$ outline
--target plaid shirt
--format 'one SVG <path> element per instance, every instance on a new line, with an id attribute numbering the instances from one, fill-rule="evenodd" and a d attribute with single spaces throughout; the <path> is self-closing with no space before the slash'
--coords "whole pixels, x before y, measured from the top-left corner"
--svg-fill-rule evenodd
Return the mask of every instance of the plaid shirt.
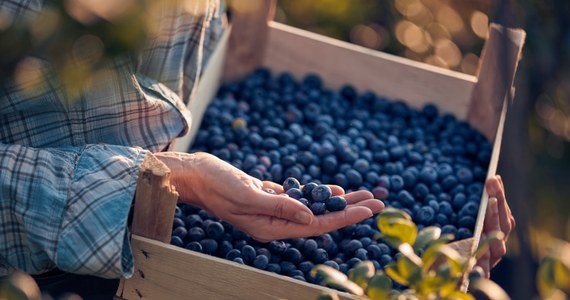
<path id="1" fill-rule="evenodd" d="M 38 59 L 33 60 L 34 64 L 45 76 L 40 81 L 30 78 L 30 82 L 7 80 L 0 83 L 0 275 L 7 275 L 16 268 L 35 275 L 56 268 L 73 273 L 94 275 L 107 278 L 130 277 L 133 272 L 133 258 L 130 247 L 127 220 L 136 185 L 139 167 L 148 153 L 162 150 L 175 138 L 185 133 L 190 125 L 190 116 L 185 105 L 195 89 L 196 77 L 220 35 L 222 26 L 221 9 L 216 1 L 211 0 L 201 13 L 186 7 L 161 7 L 156 13 L 157 29 L 145 48 L 137 55 L 113 59 L 91 85 L 82 89 L 77 100 L 67 97 L 48 63 Z M 11 15 L 17 18 L 41 13 L 44 0 L 0 0 L 0 15 Z M 32 91 L 23 87 L 34 85 Z"/>

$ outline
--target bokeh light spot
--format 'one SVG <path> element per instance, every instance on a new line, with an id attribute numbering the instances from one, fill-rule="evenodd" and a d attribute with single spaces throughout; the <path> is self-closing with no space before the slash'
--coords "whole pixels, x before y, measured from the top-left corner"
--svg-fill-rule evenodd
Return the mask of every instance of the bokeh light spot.
<path id="1" fill-rule="evenodd" d="M 471 16 L 470 22 L 471 24 L 471 28 L 476 35 L 481 38 L 486 38 L 488 30 L 489 23 L 489 19 L 487 15 L 484 13 L 480 11 L 474 11 Z"/>
<path id="2" fill-rule="evenodd" d="M 434 46 L 435 50 L 435 55 L 442 58 L 446 62 L 448 66 L 453 67 L 457 66 L 460 64 L 462 56 L 460 50 L 454 42 L 448 39 L 441 39 L 436 41 Z"/>

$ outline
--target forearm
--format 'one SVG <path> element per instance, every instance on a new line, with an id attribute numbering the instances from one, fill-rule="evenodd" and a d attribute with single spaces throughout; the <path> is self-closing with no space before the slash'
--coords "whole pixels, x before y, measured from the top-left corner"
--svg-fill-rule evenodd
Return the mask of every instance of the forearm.
<path id="1" fill-rule="evenodd" d="M 126 224 L 136 185 L 138 169 L 147 152 L 140 149 L 106 145 L 89 145 L 82 148 L 42 149 L 0 144 L 0 183 L 2 187 L 0 198 L 0 276 L 16 268 L 35 274 L 47 271 L 55 267 L 68 272 L 95 275 L 110 278 L 130 275 L 133 269 Z"/>

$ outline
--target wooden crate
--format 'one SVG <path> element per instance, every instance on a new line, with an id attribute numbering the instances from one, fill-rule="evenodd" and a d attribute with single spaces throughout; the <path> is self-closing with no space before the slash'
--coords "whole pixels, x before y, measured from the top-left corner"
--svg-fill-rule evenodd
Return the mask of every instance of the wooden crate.
<path id="1" fill-rule="evenodd" d="M 487 177 L 493 176 L 496 171 L 508 99 L 512 99 L 513 91 L 512 84 L 525 36 L 522 30 L 507 29 L 497 25 L 491 25 L 480 63 L 478 76 L 470 76 L 364 48 L 271 21 L 275 1 L 249 0 L 235 3 L 248 3 L 247 8 L 238 7 L 233 14 L 231 32 L 226 34 L 203 77 L 197 100 L 191 104 L 194 128 L 188 136 L 179 141 L 176 150 L 185 150 L 191 142 L 200 120 L 222 77 L 226 80 L 237 79 L 261 65 L 275 72 L 288 71 L 300 77 L 308 73 L 318 73 L 328 87 L 337 88 L 349 82 L 360 91 L 368 90 L 393 99 L 401 99 L 413 107 L 421 107 L 428 102 L 436 103 L 441 111 L 451 113 L 464 120 L 483 133 L 494 144 Z M 135 274 L 131 279 L 122 281 L 116 297 L 128 299 L 314 299 L 325 288 L 169 245 L 171 227 L 177 194 L 169 183 L 169 170 L 156 160 L 143 167 L 139 181 L 133 228 L 132 246 L 135 259 Z M 482 198 L 473 238 L 461 241 L 455 245 L 467 256 L 478 245 L 488 199 L 486 191 Z M 341 299 L 354 299 L 349 294 L 339 293 Z"/>

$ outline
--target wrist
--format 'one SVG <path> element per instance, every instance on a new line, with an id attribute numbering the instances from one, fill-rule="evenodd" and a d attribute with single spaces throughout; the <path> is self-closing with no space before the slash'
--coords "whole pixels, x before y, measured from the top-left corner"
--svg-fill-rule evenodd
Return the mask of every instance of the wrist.
<path id="1" fill-rule="evenodd" d="M 170 182 L 176 189 L 179 194 L 179 201 L 200 206 L 194 187 L 200 184 L 199 181 L 199 173 L 195 171 L 200 160 L 199 155 L 179 152 L 160 152 L 154 154 L 156 158 L 165 164 L 170 170 Z"/>

